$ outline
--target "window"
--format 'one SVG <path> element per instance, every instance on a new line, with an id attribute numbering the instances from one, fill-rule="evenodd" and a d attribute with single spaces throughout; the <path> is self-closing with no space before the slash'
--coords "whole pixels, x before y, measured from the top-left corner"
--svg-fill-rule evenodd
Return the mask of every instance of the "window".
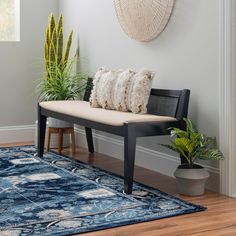
<path id="1" fill-rule="evenodd" d="M 19 41 L 20 39 L 20 0 L 0 0 L 0 41 Z"/>

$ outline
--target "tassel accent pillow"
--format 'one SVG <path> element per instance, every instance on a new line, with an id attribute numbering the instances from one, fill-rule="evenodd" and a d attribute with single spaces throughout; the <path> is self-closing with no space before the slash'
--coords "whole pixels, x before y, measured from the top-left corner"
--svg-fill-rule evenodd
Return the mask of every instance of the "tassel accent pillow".
<path id="1" fill-rule="evenodd" d="M 153 77 L 154 79 L 154 73 L 150 71 L 144 69 L 138 72 L 135 72 L 131 70 L 116 70 L 108 70 L 104 68 L 100 68 L 95 75 L 93 83 L 93 89 L 91 93 L 90 99 L 90 103 L 91 107 L 109 109 L 127 112 L 140 113 L 142 114 L 147 112 L 147 105 L 150 93 Z"/>

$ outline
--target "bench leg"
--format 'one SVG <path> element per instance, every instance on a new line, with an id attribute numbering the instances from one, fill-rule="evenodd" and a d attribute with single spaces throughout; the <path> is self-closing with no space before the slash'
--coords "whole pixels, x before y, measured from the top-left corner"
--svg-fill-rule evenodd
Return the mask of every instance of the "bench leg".
<path id="1" fill-rule="evenodd" d="M 134 130 L 131 126 L 127 124 L 126 127 L 126 131 L 124 139 L 124 192 L 127 194 L 132 194 L 133 179 L 134 171 L 135 158 L 136 144 L 136 138 Z"/>
<path id="2" fill-rule="evenodd" d="M 38 148 L 37 153 L 38 157 L 43 157 L 44 149 L 45 135 L 46 125 L 46 121 L 47 117 L 42 115 L 41 114 L 41 109 L 39 105 L 38 107 L 38 135 L 37 140 Z"/>
<path id="3" fill-rule="evenodd" d="M 94 146 L 93 142 L 92 129 L 87 127 L 85 127 L 86 136 L 87 140 L 88 149 L 90 153 L 94 153 Z"/>

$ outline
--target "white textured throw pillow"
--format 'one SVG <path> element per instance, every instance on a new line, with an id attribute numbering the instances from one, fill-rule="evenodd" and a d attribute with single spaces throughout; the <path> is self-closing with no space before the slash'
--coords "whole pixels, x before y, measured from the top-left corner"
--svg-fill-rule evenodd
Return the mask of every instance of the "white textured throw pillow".
<path id="1" fill-rule="evenodd" d="M 97 96 L 98 85 L 101 78 L 104 73 L 108 71 L 104 68 L 100 68 L 97 72 L 94 77 L 93 84 L 93 88 L 91 92 L 90 99 L 90 103 L 91 107 L 98 108 L 99 106 Z"/>
<path id="2" fill-rule="evenodd" d="M 134 72 L 130 70 L 126 70 L 122 72 L 121 72 L 118 77 L 114 85 L 113 92 L 113 102 L 115 110 L 127 112 L 125 111 L 129 111 L 127 104 L 127 102 L 128 88 L 132 77 L 134 76 L 135 72 Z"/>
<path id="3" fill-rule="evenodd" d="M 152 80 L 154 76 L 153 72 L 144 69 L 138 72 L 135 72 L 131 70 L 126 70 L 124 71 L 120 70 L 116 71 L 112 70 L 108 70 L 104 68 L 102 68 L 97 71 L 93 84 L 93 89 L 91 93 L 90 99 L 90 103 L 91 107 L 101 107 L 107 109 L 111 109 L 121 111 L 130 111 L 134 113 L 146 113 L 147 111 L 146 107 L 148 102 L 149 97 L 151 88 Z"/>
<path id="4" fill-rule="evenodd" d="M 135 76 L 131 78 L 128 88 L 127 100 L 126 104 L 127 104 L 129 110 L 134 113 L 146 113 L 147 111 L 147 105 L 150 94 L 150 93 L 152 82 L 154 75 L 153 73 L 145 69 L 144 69 L 133 75 Z"/>

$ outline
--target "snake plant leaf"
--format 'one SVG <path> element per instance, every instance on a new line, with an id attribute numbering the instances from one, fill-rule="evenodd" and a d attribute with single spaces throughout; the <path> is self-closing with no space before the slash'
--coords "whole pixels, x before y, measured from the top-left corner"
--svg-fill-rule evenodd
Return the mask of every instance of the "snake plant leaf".
<path id="1" fill-rule="evenodd" d="M 78 47 L 76 51 L 76 54 L 79 60 L 80 54 L 80 48 L 78 44 Z"/>
<path id="2" fill-rule="evenodd" d="M 51 43 L 50 46 L 49 61 L 49 67 L 53 67 L 51 68 L 55 67 L 56 59 L 56 53 L 53 43 Z"/>
<path id="3" fill-rule="evenodd" d="M 44 47 L 45 61 L 46 67 L 46 71 L 48 69 L 49 65 L 49 50 L 47 42 L 45 42 Z"/>
<path id="4" fill-rule="evenodd" d="M 50 47 L 54 47 L 53 48 L 55 52 L 55 62 L 57 62 L 57 49 L 58 45 L 57 40 L 57 33 L 55 28 L 53 33 L 51 42 Z"/>
<path id="5" fill-rule="evenodd" d="M 67 41 L 65 54 L 64 59 L 64 64 L 66 65 L 67 64 L 70 52 L 70 50 L 72 42 L 73 31 L 72 30 Z"/>
<path id="6" fill-rule="evenodd" d="M 58 34 L 57 49 L 57 62 L 59 66 L 62 64 L 63 54 L 63 40 L 64 42 L 63 34 L 63 30 L 61 27 L 59 34 Z"/>
<path id="7" fill-rule="evenodd" d="M 53 36 L 53 33 L 56 27 L 56 23 L 55 18 L 53 14 L 51 14 L 50 21 L 49 30 L 50 28 L 50 38 L 54 37 Z"/>
<path id="8" fill-rule="evenodd" d="M 46 38 L 45 45 L 46 43 L 49 49 L 50 41 L 51 43 L 50 33 L 50 29 L 48 26 L 46 33 Z"/>
<path id="9" fill-rule="evenodd" d="M 64 16 L 60 15 L 57 28 L 57 35 L 59 35 L 59 33 L 62 29 L 63 32 L 63 17 Z"/>

